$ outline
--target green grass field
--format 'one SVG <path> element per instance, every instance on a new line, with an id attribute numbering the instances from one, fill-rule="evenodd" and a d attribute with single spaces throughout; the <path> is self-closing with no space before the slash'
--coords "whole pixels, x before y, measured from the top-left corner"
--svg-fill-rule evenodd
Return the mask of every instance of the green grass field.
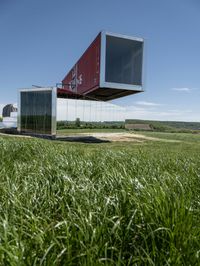
<path id="1" fill-rule="evenodd" d="M 93 129 L 63 129 L 57 130 L 57 134 L 60 135 L 70 135 L 74 134 L 73 135 L 81 133 L 92 133 L 103 132 L 107 133 L 114 132 L 123 132 L 126 130 L 122 129 L 110 129 L 106 128 L 102 129 L 95 128 Z"/>
<path id="2" fill-rule="evenodd" d="M 10 265 L 14 266 L 37 265 L 133 265 L 139 266 L 148 265 L 183 265 L 188 266 L 200 265 L 200 135 L 186 134 L 154 133 L 149 132 L 140 134 L 181 141 L 175 143 L 170 142 L 148 141 L 141 143 L 124 142 L 95 144 L 71 143 L 38 139 L 10 137 L 0 137 L 0 265 Z"/>

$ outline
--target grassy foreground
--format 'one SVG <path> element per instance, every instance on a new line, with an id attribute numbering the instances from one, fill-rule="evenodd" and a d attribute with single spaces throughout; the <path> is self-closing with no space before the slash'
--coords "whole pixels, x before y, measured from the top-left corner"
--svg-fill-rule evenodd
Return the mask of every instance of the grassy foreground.
<path id="1" fill-rule="evenodd" d="M 199 153 L 200 143 L 200 136 L 190 137 L 186 135 L 177 136 L 168 134 L 166 138 L 181 138 L 181 143 L 172 143 L 150 142 L 138 145 L 127 143 L 90 145 L 48 141 L 44 140 L 0 137 L 0 265 L 92 265 L 192 265 L 200 265 L 200 157 Z"/>

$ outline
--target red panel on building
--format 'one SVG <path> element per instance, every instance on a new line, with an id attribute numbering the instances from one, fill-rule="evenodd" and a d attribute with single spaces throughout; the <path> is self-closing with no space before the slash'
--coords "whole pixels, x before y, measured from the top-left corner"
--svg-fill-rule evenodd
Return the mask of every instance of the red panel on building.
<path id="1" fill-rule="evenodd" d="M 100 43 L 101 39 L 100 34 L 99 34 L 82 56 L 62 81 L 63 89 L 69 90 L 74 93 L 77 94 L 83 95 L 92 90 L 99 87 L 100 79 Z"/>

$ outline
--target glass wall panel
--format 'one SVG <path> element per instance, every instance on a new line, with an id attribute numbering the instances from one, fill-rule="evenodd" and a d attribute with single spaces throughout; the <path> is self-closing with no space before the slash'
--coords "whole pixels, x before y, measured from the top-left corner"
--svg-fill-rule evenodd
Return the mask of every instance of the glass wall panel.
<path id="1" fill-rule="evenodd" d="M 20 106 L 21 114 L 21 132 L 40 134 L 51 134 L 52 128 L 52 91 L 22 91 L 21 94 L 21 102 Z"/>
<path id="2" fill-rule="evenodd" d="M 105 76 L 106 82 L 110 82 L 126 84 L 137 85 L 142 85 L 142 72 L 143 42 L 129 39 L 122 38 L 111 36 L 106 36 L 106 71 Z"/>

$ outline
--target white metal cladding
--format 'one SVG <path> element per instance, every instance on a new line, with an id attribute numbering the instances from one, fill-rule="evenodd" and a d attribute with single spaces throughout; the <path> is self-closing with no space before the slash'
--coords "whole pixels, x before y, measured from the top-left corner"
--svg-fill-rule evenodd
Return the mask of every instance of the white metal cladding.
<path id="1" fill-rule="evenodd" d="M 21 132 L 21 92 L 19 89 L 18 94 L 18 101 L 17 108 L 18 106 L 17 117 L 17 128 L 18 132 Z"/>
<path id="2" fill-rule="evenodd" d="M 57 126 L 57 89 L 58 88 L 54 87 L 52 89 L 52 124 L 51 122 L 52 127 L 51 132 L 52 130 L 51 134 L 54 136 L 56 136 Z"/>
<path id="3" fill-rule="evenodd" d="M 56 136 L 56 130 L 57 124 L 56 120 L 57 112 L 57 88 L 55 87 L 46 87 L 42 88 L 31 88 L 19 89 L 18 96 L 18 109 L 17 124 L 17 128 L 20 133 L 22 129 L 21 124 L 21 93 L 24 92 L 41 92 L 50 91 L 52 96 L 51 99 L 52 99 L 51 106 L 51 136 Z M 43 133 L 42 135 L 44 135 Z M 40 136 L 40 133 L 39 134 Z"/>
<path id="4" fill-rule="evenodd" d="M 136 37 L 119 34 L 112 33 L 110 32 L 102 31 L 101 34 L 101 49 L 100 68 L 100 87 L 103 88 L 109 88 L 122 89 L 129 90 L 142 91 L 143 89 L 144 68 L 144 40 L 145 39 Z M 106 38 L 107 36 L 111 36 L 123 39 L 137 41 L 142 43 L 142 58 L 141 77 L 141 85 L 137 85 L 124 83 L 110 82 L 106 81 Z"/>

